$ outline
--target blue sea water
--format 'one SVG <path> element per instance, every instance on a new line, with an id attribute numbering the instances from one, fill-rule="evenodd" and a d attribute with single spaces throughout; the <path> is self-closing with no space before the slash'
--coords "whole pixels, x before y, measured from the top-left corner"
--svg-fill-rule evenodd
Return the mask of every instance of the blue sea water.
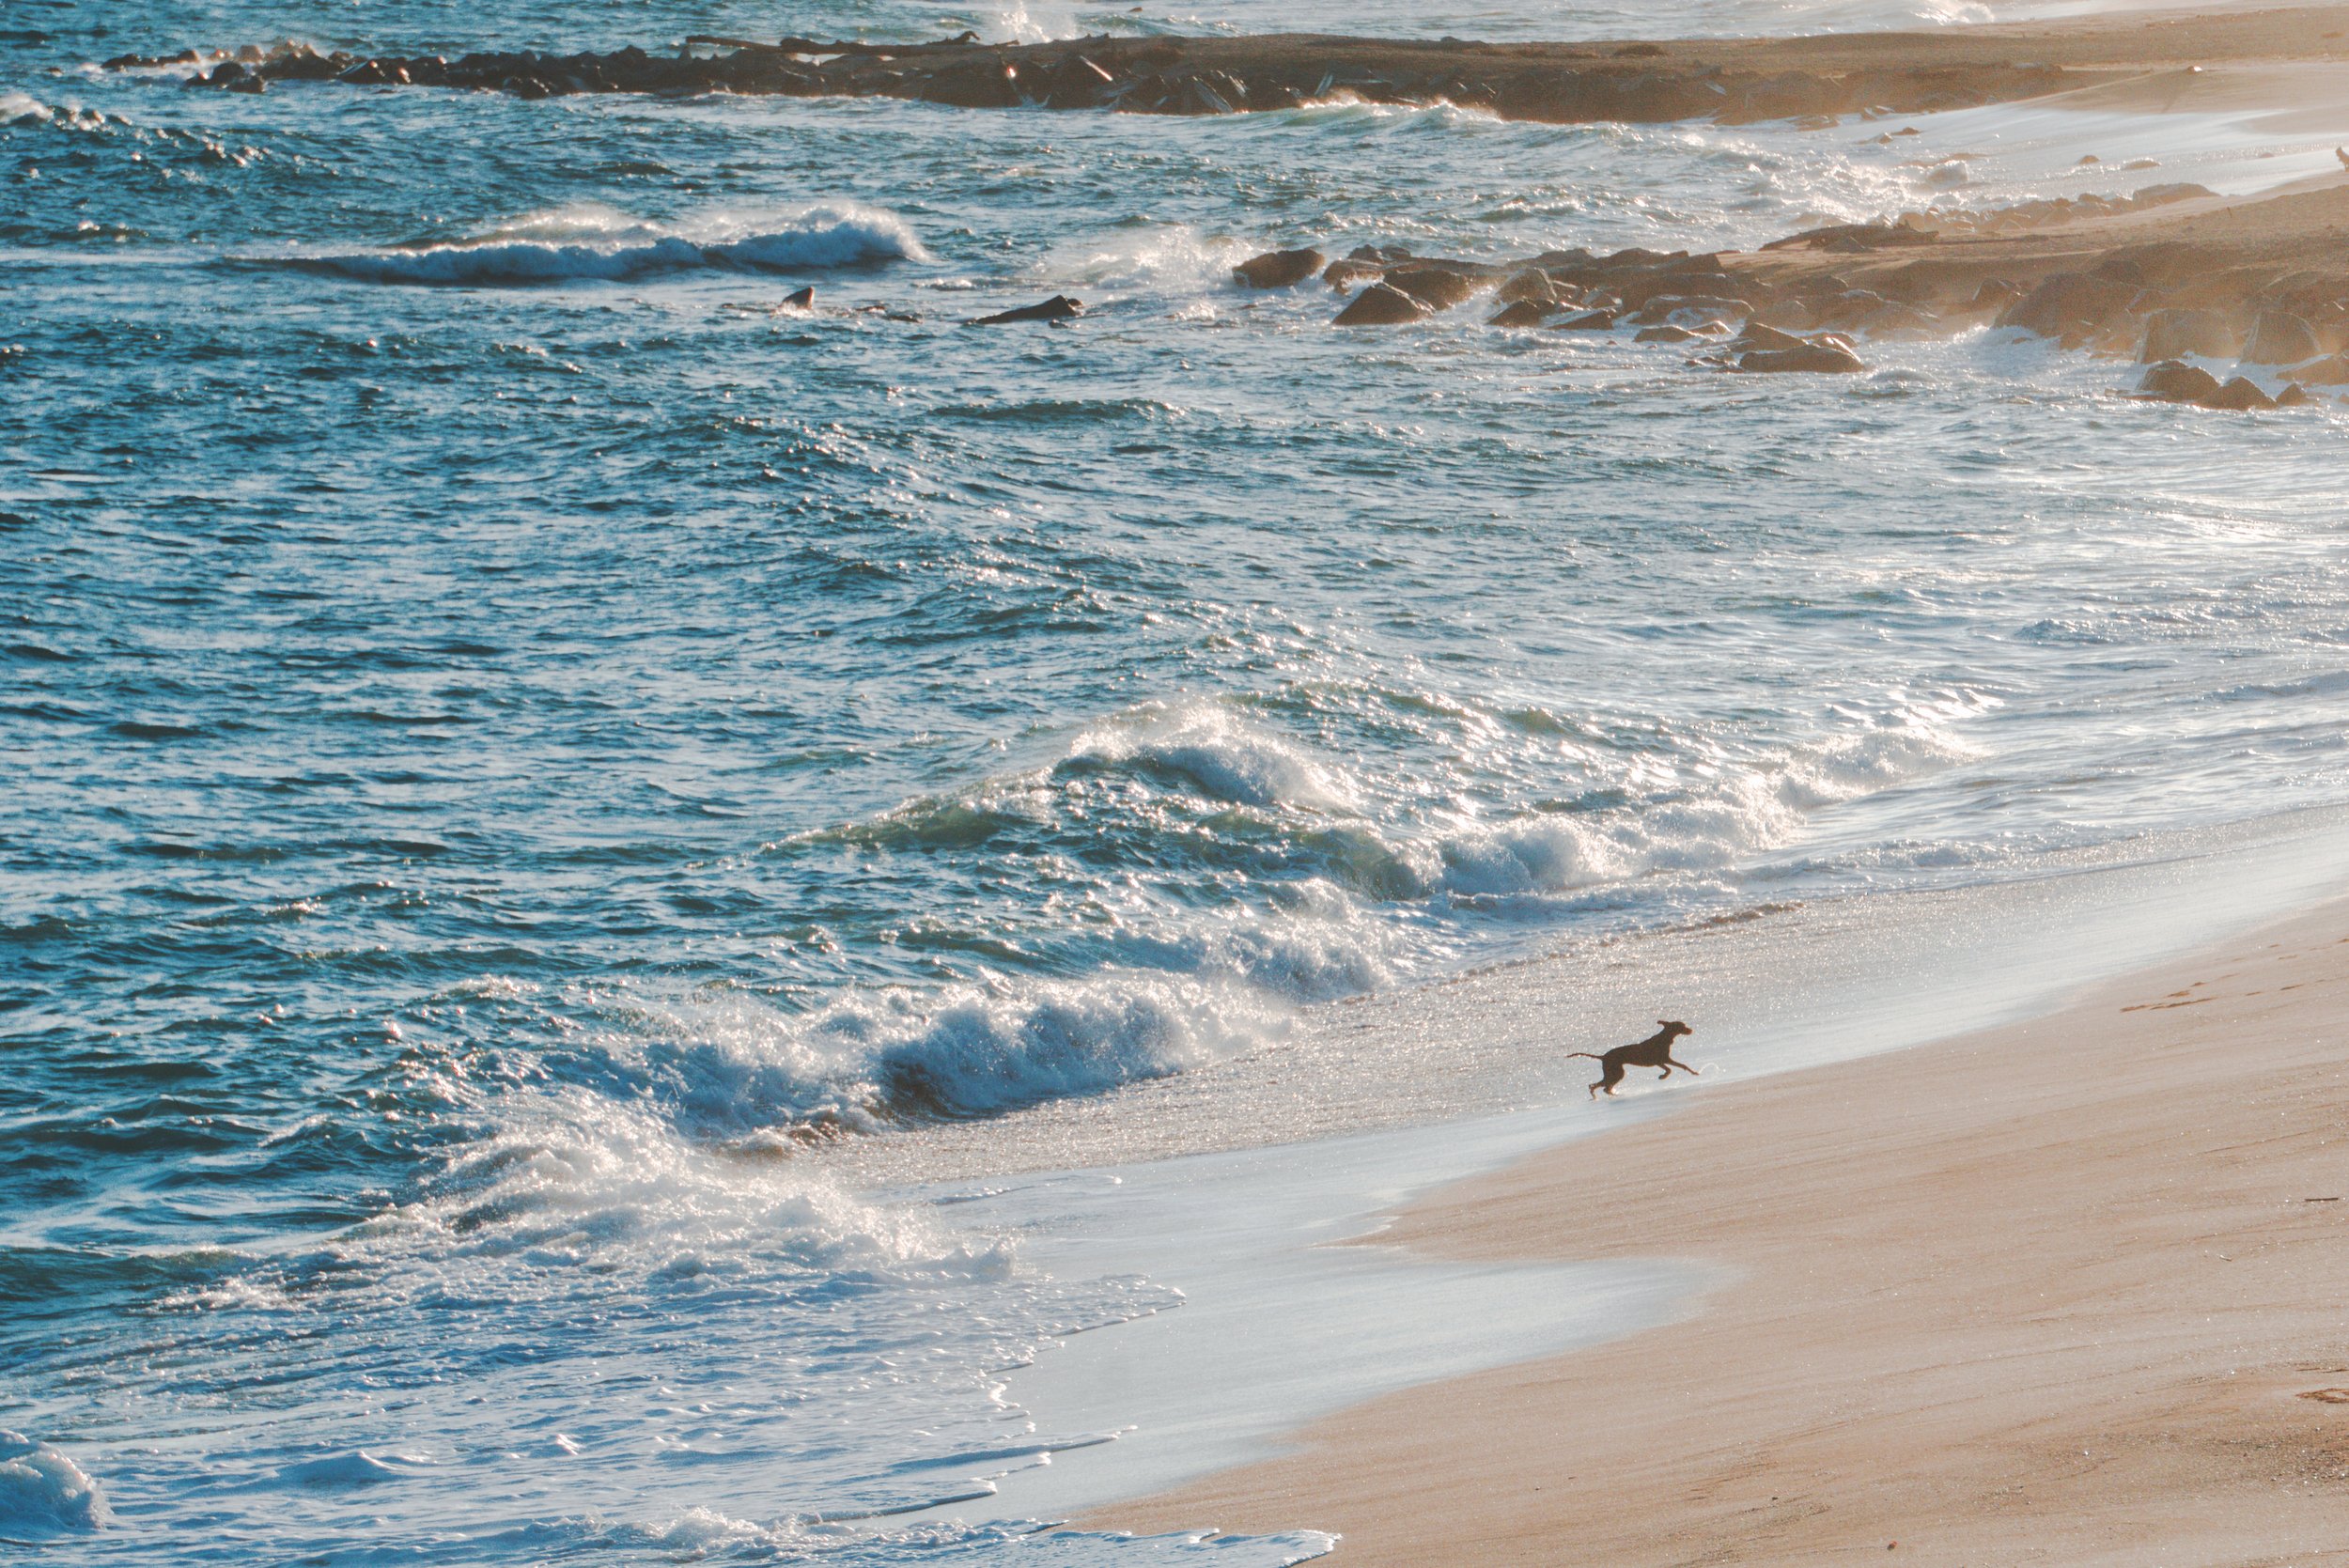
<path id="1" fill-rule="evenodd" d="M 1301 1012 L 1552 945 L 1797 903 L 2030 876 L 2061 856 L 2342 800 L 2349 674 L 2340 413 L 2186 415 L 2115 397 L 2121 370 L 1999 335 L 1876 347 L 1852 383 L 1756 385 L 1656 346 L 1486 331 L 1471 308 L 1405 333 L 1333 333 L 1326 293 L 1241 294 L 1228 263 L 1272 244 L 1391 242 L 1491 257 L 1564 245 L 1721 246 L 1928 199 L 1916 162 L 1846 129 L 1538 126 L 1345 103 L 1210 122 L 837 101 L 505 97 L 290 86 L 238 98 L 92 67 L 113 54 L 283 40 L 385 51 L 662 46 L 688 32 L 908 35 L 1313 26 L 1538 37 L 1980 21 L 1894 6 L 1176 12 L 659 4 L 19 4 L 0 31 L 0 1535 L 66 1562 L 1297 1560 L 1317 1538 L 1115 1541 L 991 1515 L 992 1479 L 1114 1436 L 1041 1428 L 1003 1379 L 1065 1336 L 1178 1308 L 1179 1280 L 1049 1275 L 1006 1234 L 842 1179 L 834 1152 L 1098 1099 L 1258 1052 Z M 1066 290 L 1090 307 L 1069 329 L 969 330 L 967 318 Z M 1979 199 L 2047 187 L 2029 162 L 1977 166 Z"/>

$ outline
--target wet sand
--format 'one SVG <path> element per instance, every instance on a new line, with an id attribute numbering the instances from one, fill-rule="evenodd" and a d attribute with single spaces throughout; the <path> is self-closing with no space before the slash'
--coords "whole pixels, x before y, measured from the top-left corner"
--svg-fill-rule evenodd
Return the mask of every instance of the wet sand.
<path id="1" fill-rule="evenodd" d="M 2094 988 L 2047 1017 L 1902 1052 L 1764 1079 L 1675 1088 L 1672 1114 L 1556 1149 L 1413 1205 L 1377 1240 L 1460 1260 L 1684 1258 L 1723 1272 L 1687 1320 L 1574 1355 L 1424 1387 L 1354 1408 L 1300 1433 L 1294 1453 L 1107 1512 L 1118 1528 L 1327 1529 L 1345 1536 L 1334 1560 L 1351 1563 L 1819 1563 L 1859 1559 L 1954 1564 L 2247 1564 L 2349 1559 L 2349 904 L 2332 904 L 2196 958 Z"/>

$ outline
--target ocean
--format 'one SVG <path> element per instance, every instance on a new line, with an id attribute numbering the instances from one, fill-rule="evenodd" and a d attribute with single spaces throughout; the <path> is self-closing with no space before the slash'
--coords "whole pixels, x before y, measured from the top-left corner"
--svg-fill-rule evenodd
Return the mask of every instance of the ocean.
<path id="1" fill-rule="evenodd" d="M 906 38 L 1284 29 L 1547 38 L 1952 25 L 2081 8 L 1685 0 L 1666 7 L 1071 8 L 761 4 L 15 2 L 0 35 L 0 1538 L 56 1563 L 1295 1562 L 1327 1548 L 1318 1534 L 1129 1538 L 1066 1526 L 1046 1473 L 1085 1504 L 1229 1457 L 1312 1401 L 1434 1374 L 1363 1329 L 1348 1367 L 1269 1404 L 1244 1386 L 1330 1337 L 1120 1392 L 1100 1365 L 1199 1310 L 1200 1282 L 1369 1210 L 1430 1126 L 1500 1117 L 1459 1172 L 1584 1115 L 1579 1063 L 1697 995 L 1700 1061 L 1761 1071 L 1791 977 L 1835 971 L 1848 996 L 2001 942 L 2016 974 L 2092 925 L 2080 877 L 2138 877 L 2109 962 L 2256 890 L 2335 870 L 2349 772 L 2349 579 L 2338 411 L 2248 418 L 2126 401 L 2125 370 L 2010 332 L 1874 345 L 1853 379 L 1723 377 L 1666 344 L 1486 328 L 1473 306 L 1409 330 L 1335 332 L 1327 290 L 1242 291 L 1229 267 L 1266 248 L 1379 244 L 1495 260 L 1557 247 L 1713 249 L 1909 209 L 2191 180 L 2230 192 L 2332 165 L 2330 147 L 2224 117 L 2074 116 L 2024 105 L 1921 116 L 1907 143 L 1866 126 L 1551 126 L 1346 101 L 1215 119 L 726 97 L 515 99 L 410 88 L 189 93 L 174 70 L 103 71 L 110 55 L 293 40 L 369 52 L 669 47 L 689 32 Z M 1664 1301 L 1671 1281 L 1576 1275 L 1577 1317 L 1551 1275 L 1428 1286 L 1431 1314 L 1486 1293 L 1459 1366 L 1595 1331 L 1596 1301 Z M 1235 1252 L 1236 1213 L 1310 1187 L 1324 1206 Z M 1058 292 L 1086 304 L 1067 327 L 962 324 Z M 1160 1468 L 1134 1454 L 1176 1392 L 1186 1436 Z M 1081 1420 L 1034 1406 L 1021 1380 L 1085 1391 Z M 1954 1027 L 1983 996 L 1888 1028 Z"/>

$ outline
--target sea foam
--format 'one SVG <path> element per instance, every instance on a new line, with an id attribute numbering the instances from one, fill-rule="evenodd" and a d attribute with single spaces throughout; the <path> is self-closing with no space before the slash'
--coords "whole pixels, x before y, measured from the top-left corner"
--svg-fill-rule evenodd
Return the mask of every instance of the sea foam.
<path id="1" fill-rule="evenodd" d="M 71 1460 L 53 1447 L 12 1431 L 0 1428 L 0 1536 L 21 1538 L 98 1529 L 112 1522 L 110 1514 L 98 1484 Z"/>
<path id="2" fill-rule="evenodd" d="M 893 212 L 850 202 L 812 207 L 759 227 L 758 221 L 726 217 L 678 226 L 645 223 L 598 210 L 552 213 L 465 241 L 413 248 L 286 258 L 289 264 L 381 283 L 412 285 L 527 285 L 583 281 L 618 281 L 691 271 L 784 272 L 861 268 L 927 257 L 910 225 Z"/>

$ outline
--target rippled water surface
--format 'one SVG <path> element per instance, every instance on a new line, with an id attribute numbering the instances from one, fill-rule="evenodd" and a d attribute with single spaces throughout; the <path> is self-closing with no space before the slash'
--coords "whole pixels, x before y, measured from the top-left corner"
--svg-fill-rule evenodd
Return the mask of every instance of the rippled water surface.
<path id="1" fill-rule="evenodd" d="M 1050 1278 L 947 1204 L 859 1195 L 827 1172 L 829 1147 L 1008 1116 L 1269 1048 L 1303 1008 L 1577 939 L 1808 900 L 2029 875 L 2061 854 L 2341 800 L 2349 697 L 2339 415 L 2203 416 L 2115 398 L 2120 371 L 1999 336 L 1879 347 L 1848 385 L 1725 379 L 1662 347 L 1486 330 L 1473 306 L 1411 331 L 1337 334 L 1327 293 L 1240 294 L 1228 264 L 1268 244 L 1392 242 L 1490 257 L 1565 245 L 1728 245 L 1932 197 L 1916 161 L 1843 129 L 1537 126 L 1344 104 L 1209 122 L 830 101 L 553 100 L 287 86 L 246 99 L 88 67 L 114 53 L 295 38 L 361 49 L 662 45 L 685 33 L 1343 26 L 1537 36 L 1968 22 L 1976 11 L 1728 4 L 1414 16 L 651 5 L 104 6 L 23 3 L 0 19 L 0 1534 L 70 1561 L 1101 1560 L 1121 1553 L 1289 1561 L 1316 1540 L 1115 1543 L 1007 1523 L 889 1522 L 1110 1434 L 1039 1430 L 1002 1376 L 1066 1334 L 1178 1306 L 1179 1281 Z M 1063 290 L 1089 303 L 1075 326 L 972 331 L 964 319 Z M 1980 199 L 2052 187 L 2022 153 L 1977 167 Z"/>

